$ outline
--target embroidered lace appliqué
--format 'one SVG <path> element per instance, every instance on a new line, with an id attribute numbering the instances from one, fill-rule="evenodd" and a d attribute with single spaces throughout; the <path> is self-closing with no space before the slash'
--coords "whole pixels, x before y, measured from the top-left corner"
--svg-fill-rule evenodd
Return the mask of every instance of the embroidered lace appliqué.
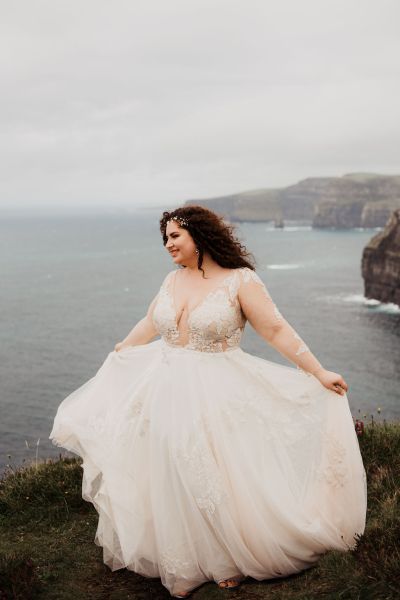
<path id="1" fill-rule="evenodd" d="M 90 416 L 88 423 L 88 427 L 97 435 L 103 434 L 105 431 L 105 420 L 103 417 L 97 416 Z"/>
<path id="2" fill-rule="evenodd" d="M 237 291 L 240 283 L 239 278 L 239 272 L 243 269 L 236 269 L 214 290 L 209 293 L 198 306 L 191 311 L 187 320 L 187 342 L 183 347 L 194 350 L 205 352 L 221 352 L 239 346 L 246 320 L 243 315 L 237 296 Z M 159 295 L 153 314 L 153 321 L 157 330 L 165 341 L 171 346 L 183 346 L 180 342 L 180 332 L 176 321 L 176 317 L 171 290 L 172 279 L 176 273 L 172 272 L 161 287 Z"/>
<path id="3" fill-rule="evenodd" d="M 170 546 L 160 553 L 160 565 L 164 572 L 169 574 L 176 575 L 181 577 L 186 573 L 188 573 L 193 570 L 194 566 L 195 566 L 192 561 L 187 560 L 187 554 L 184 547 L 179 554 L 176 549 Z"/>
<path id="4" fill-rule="evenodd" d="M 273 303 L 273 313 L 275 317 L 276 323 L 282 323 L 284 320 L 284 318 L 276 306 L 269 294 L 263 282 L 259 276 L 253 271 L 249 269 L 243 269 L 243 280 L 246 282 L 253 281 L 260 285 L 262 289 L 267 300 Z M 293 336 L 295 340 L 298 340 L 299 344 L 297 348 L 294 353 L 296 357 L 311 351 L 307 345 L 297 333 L 296 331 L 293 331 Z M 305 371 L 302 371 L 308 375 L 311 375 Z M 297 364 L 296 367 L 302 370 Z"/>
<path id="5" fill-rule="evenodd" d="M 294 335 L 295 339 L 299 340 L 300 341 L 300 345 L 298 349 L 295 354 L 298 356 L 305 352 L 309 352 L 310 351 L 308 347 L 298 334 L 295 331 Z"/>
<path id="6" fill-rule="evenodd" d="M 326 481 L 331 487 L 341 487 L 346 483 L 348 476 L 348 472 L 346 464 L 346 450 L 336 437 L 332 432 L 328 432 L 323 435 L 323 443 L 326 459 L 322 464 L 317 473 L 318 479 Z"/>
<path id="7" fill-rule="evenodd" d="M 243 276 L 243 280 L 245 283 L 251 281 L 251 280 L 260 285 L 263 291 L 265 296 L 273 305 L 273 311 L 277 322 L 282 321 L 283 317 L 276 305 L 273 301 L 266 288 L 263 282 L 256 272 L 248 268 L 241 269 Z"/>
<path id="8" fill-rule="evenodd" d="M 198 441 L 189 443 L 184 447 L 178 447 L 175 452 L 177 460 L 186 473 L 187 479 L 192 487 L 192 492 L 198 506 L 207 515 L 209 519 L 212 519 L 218 505 L 220 504 L 227 498 L 219 468 L 211 454 L 209 442 L 200 438 Z"/>
<path id="9" fill-rule="evenodd" d="M 269 394 L 256 387 L 249 386 L 239 395 L 231 398 L 230 403 L 219 410 L 220 416 L 228 426 L 228 430 L 232 432 L 247 423 L 251 428 L 258 426 L 262 428 L 264 439 L 283 441 L 288 445 L 297 442 L 310 434 L 309 427 L 314 420 L 310 418 L 307 408 L 311 399 L 300 396 L 293 399 L 279 400 L 282 406 L 280 410 L 271 411 L 270 405 L 265 401 Z M 309 423 L 305 427 L 305 422 Z"/>
<path id="10" fill-rule="evenodd" d="M 188 314 L 185 332 L 180 332 L 173 299 L 172 288 L 176 271 L 171 272 L 167 277 L 161 287 L 156 305 L 153 312 L 153 321 L 157 331 L 168 345 L 209 353 L 218 353 L 239 347 L 246 321 L 238 297 L 238 291 L 242 283 L 254 282 L 260 286 L 267 301 L 265 310 L 269 315 L 271 327 L 277 324 L 282 324 L 287 326 L 284 318 L 273 301 L 260 277 L 250 268 L 244 267 L 235 269 Z M 297 348 L 293 348 L 294 357 L 298 357 L 310 350 L 297 333 L 293 330 L 292 334 L 299 343 Z"/>
<path id="11" fill-rule="evenodd" d="M 133 400 L 133 401 L 121 414 L 116 427 L 115 426 L 114 434 L 118 440 L 118 444 L 129 444 L 132 439 L 137 435 L 141 437 L 146 436 L 148 433 L 150 425 L 150 419 L 146 416 L 143 399 L 139 396 Z"/>

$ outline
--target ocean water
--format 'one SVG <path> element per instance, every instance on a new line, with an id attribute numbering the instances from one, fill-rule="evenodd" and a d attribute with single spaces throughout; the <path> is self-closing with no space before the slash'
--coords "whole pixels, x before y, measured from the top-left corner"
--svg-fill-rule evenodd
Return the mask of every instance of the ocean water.
<path id="1" fill-rule="evenodd" d="M 166 273 L 174 266 L 162 245 L 158 227 L 159 210 L 122 215 L 7 218 L 0 219 L 1 324 L 0 329 L 0 471 L 8 464 L 14 467 L 29 461 L 58 455 L 60 451 L 48 439 L 58 404 L 70 393 L 94 375 L 107 355 L 143 315 Z M 375 232 L 371 230 L 325 231 L 293 226 L 276 230 L 263 223 L 238 225 L 238 233 L 257 259 L 257 269 L 281 311 L 305 340 L 326 368 L 342 373 L 349 385 L 349 400 L 353 416 L 370 419 L 371 414 L 379 420 L 400 419 L 400 308 L 364 300 L 360 266 L 362 249 Z M 247 324 L 242 346 L 245 351 L 285 364 L 287 360 L 266 344 Z"/>

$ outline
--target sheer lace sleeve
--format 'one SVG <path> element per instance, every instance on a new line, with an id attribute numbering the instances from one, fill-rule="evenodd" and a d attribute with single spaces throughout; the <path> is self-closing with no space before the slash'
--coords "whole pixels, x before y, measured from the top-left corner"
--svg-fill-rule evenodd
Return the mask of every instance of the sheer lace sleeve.
<path id="1" fill-rule="evenodd" d="M 159 298 L 160 294 L 163 294 L 166 287 L 174 276 L 175 271 L 170 271 L 165 277 L 160 287 L 158 292 L 149 305 L 147 312 L 144 318 L 154 330 L 153 315 L 157 302 Z M 153 336 L 156 335 L 157 331 Z"/>
<path id="2" fill-rule="evenodd" d="M 243 268 L 241 272 L 241 281 L 238 293 L 239 300 L 243 313 L 253 328 L 273 347 L 303 371 L 313 374 L 322 366 L 299 335 L 280 313 L 261 279 L 255 272 L 248 268 Z"/>
<path id="3" fill-rule="evenodd" d="M 154 324 L 153 317 L 154 310 L 157 304 L 157 301 L 161 292 L 167 283 L 173 272 L 170 272 L 165 278 L 158 292 L 149 305 L 146 315 L 139 321 L 136 324 L 124 339 L 122 343 L 124 347 L 145 344 L 149 342 L 157 336 L 158 332 Z"/>

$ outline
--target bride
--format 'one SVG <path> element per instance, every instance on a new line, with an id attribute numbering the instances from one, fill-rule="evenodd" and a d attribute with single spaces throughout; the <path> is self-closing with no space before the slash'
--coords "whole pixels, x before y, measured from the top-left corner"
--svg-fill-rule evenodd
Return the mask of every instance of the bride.
<path id="1" fill-rule="evenodd" d="M 83 458 L 82 497 L 94 504 L 99 516 L 94 542 L 103 548 L 103 561 L 113 570 L 125 568 L 149 577 L 158 577 L 173 596 L 183 598 L 205 581 L 215 581 L 222 589 L 237 587 L 247 575 L 258 580 L 287 576 L 312 566 L 326 550 L 353 550 L 365 526 L 367 489 L 365 474 L 346 394 L 348 387 L 342 376 L 324 368 L 276 307 L 260 277 L 256 274 L 249 254 L 236 238 L 232 227 L 214 213 L 197 205 L 164 212 L 160 224 L 164 245 L 177 268 L 168 273 L 145 316 L 107 357 L 95 376 L 67 397 L 59 407 L 49 439 Z M 298 367 L 283 366 L 244 352 L 239 345 L 246 321 L 272 346 Z"/>

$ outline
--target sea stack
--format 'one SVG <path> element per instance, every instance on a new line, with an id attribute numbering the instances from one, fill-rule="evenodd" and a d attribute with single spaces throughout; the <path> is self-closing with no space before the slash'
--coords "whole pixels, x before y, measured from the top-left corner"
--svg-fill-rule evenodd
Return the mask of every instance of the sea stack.
<path id="1" fill-rule="evenodd" d="M 383 230 L 373 237 L 364 249 L 362 259 L 362 274 L 364 281 L 365 297 L 372 298 L 384 302 L 391 302 L 400 306 L 400 209 L 393 212 Z"/>

